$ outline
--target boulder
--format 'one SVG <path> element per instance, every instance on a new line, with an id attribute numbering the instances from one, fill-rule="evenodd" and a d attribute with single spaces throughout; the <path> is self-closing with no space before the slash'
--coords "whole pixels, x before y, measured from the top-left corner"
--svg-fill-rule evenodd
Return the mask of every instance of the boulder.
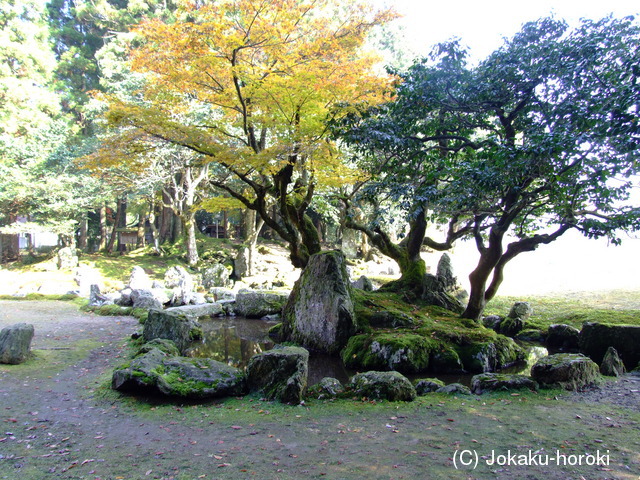
<path id="1" fill-rule="evenodd" d="M 321 379 L 319 383 L 309 388 L 308 396 L 319 399 L 335 398 L 341 394 L 345 391 L 344 387 L 340 381 L 334 378 L 330 377 L 326 377 Z"/>
<path id="2" fill-rule="evenodd" d="M 354 282 L 352 282 L 352 286 L 353 288 L 357 288 L 364 291 L 369 291 L 369 292 L 374 290 L 374 288 L 373 284 L 370 279 L 363 275 L 359 278 L 359 279 Z"/>
<path id="3" fill-rule="evenodd" d="M 283 310 L 283 337 L 312 349 L 332 354 L 340 351 L 357 330 L 357 324 L 351 294 L 351 286 L 346 268 L 345 256 L 339 251 L 326 251 L 311 256 L 307 265 L 295 285 L 286 305 Z"/>
<path id="4" fill-rule="evenodd" d="M 234 260 L 234 277 L 238 280 L 253 274 L 251 262 L 251 252 L 250 248 L 246 247 L 241 247 L 238 252 Z"/>
<path id="5" fill-rule="evenodd" d="M 528 376 L 493 373 L 484 373 L 472 377 L 471 384 L 471 391 L 475 394 L 480 394 L 493 391 L 530 390 L 533 391 L 538 391 L 538 384 Z"/>
<path id="6" fill-rule="evenodd" d="M 429 369 L 433 372 L 446 374 L 461 373 L 465 372 L 465 370 L 461 360 L 456 350 L 448 346 L 440 345 L 436 350 L 432 351 L 430 359 Z"/>
<path id="7" fill-rule="evenodd" d="M 204 303 L 206 304 L 188 305 L 167 308 L 164 312 L 175 313 L 196 318 L 210 316 L 217 316 L 224 313 L 223 306 L 219 303 Z"/>
<path id="8" fill-rule="evenodd" d="M 614 347 L 609 347 L 606 353 L 600 366 L 600 370 L 601 374 L 608 376 L 613 376 L 617 377 L 625 374 L 626 370 L 625 366 Z"/>
<path id="9" fill-rule="evenodd" d="M 519 333 L 524 329 L 525 324 L 525 320 L 520 317 L 511 317 L 509 316 L 503 319 L 502 319 L 495 329 L 497 332 L 510 337 L 513 337 Z"/>
<path id="10" fill-rule="evenodd" d="M 191 399 L 216 398 L 226 396 L 233 396 L 245 393 L 245 376 L 240 370 L 221 362 L 206 358 L 191 358 L 178 356 L 176 346 L 169 341 L 157 339 L 146 344 L 138 351 L 137 355 L 130 363 L 115 370 L 112 377 L 112 386 L 115 390 L 137 393 L 158 393 L 170 396 Z"/>
<path id="11" fill-rule="evenodd" d="M 181 353 L 188 347 L 190 343 L 202 337 L 202 331 L 200 325 L 193 318 L 178 312 L 172 312 L 157 310 L 150 310 L 147 319 L 144 324 L 143 337 L 145 341 L 149 341 L 158 338 L 170 340 L 175 343 Z"/>
<path id="12" fill-rule="evenodd" d="M 125 307 L 132 306 L 133 302 L 131 297 L 132 291 L 130 288 L 124 288 L 126 289 L 122 289 L 119 293 L 120 293 L 119 297 L 115 299 L 114 303 L 117 305 Z"/>
<path id="13" fill-rule="evenodd" d="M 515 335 L 515 339 L 520 341 L 529 342 L 534 342 L 541 343 L 545 342 L 546 338 L 544 334 L 541 330 L 535 329 L 525 329 Z"/>
<path id="14" fill-rule="evenodd" d="M 149 346 L 135 356 L 130 362 L 115 369 L 112 375 L 112 388 L 119 391 L 134 393 L 150 393 L 156 391 L 157 378 L 158 372 L 162 365 L 163 360 L 170 355 L 161 349 L 154 346 Z"/>
<path id="15" fill-rule="evenodd" d="M 228 287 L 231 283 L 229 270 L 223 265 L 218 263 L 211 266 L 205 269 L 202 275 L 202 284 L 206 291 L 210 291 L 210 289 L 218 287 Z"/>
<path id="16" fill-rule="evenodd" d="M 132 289 L 131 294 L 132 307 L 136 308 L 140 308 L 149 310 L 151 309 L 155 309 L 159 310 L 163 308 L 163 305 L 159 299 L 158 300 L 151 290 L 136 289 Z"/>
<path id="17" fill-rule="evenodd" d="M 91 293 L 91 289 L 93 285 L 98 285 L 100 290 L 104 290 L 104 282 L 101 274 L 97 269 L 85 264 L 80 264 L 75 273 L 74 280 L 78 286 L 79 295 L 83 297 L 89 297 Z"/>
<path id="18" fill-rule="evenodd" d="M 170 304 L 176 306 L 184 305 L 188 305 L 195 302 L 193 287 L 193 283 L 191 278 L 182 278 L 178 281 L 178 285 L 172 289 L 172 295 L 170 300 Z"/>
<path id="19" fill-rule="evenodd" d="M 192 399 L 215 398 L 230 396 L 237 396 L 246 393 L 244 373 L 240 370 L 221 362 L 208 358 L 171 357 L 163 360 L 162 367 L 158 373 L 156 383 L 158 391 L 166 395 Z"/>
<path id="20" fill-rule="evenodd" d="M 569 390 L 578 390 L 590 385 L 598 382 L 599 378 L 599 370 L 598 365 L 586 356 L 579 354 L 571 354 L 565 353 L 552 355 L 539 359 L 532 368 L 531 372 L 531 376 L 541 387 L 562 388 Z"/>
<path id="21" fill-rule="evenodd" d="M 509 311 L 508 317 L 514 319 L 519 318 L 526 322 L 530 318 L 533 313 L 533 309 L 528 302 L 515 302 L 511 308 L 510 313 Z"/>
<path id="22" fill-rule="evenodd" d="M 434 392 L 436 393 L 447 394 L 451 395 L 458 394 L 467 395 L 471 395 L 470 389 L 466 386 L 459 383 L 452 383 L 439 388 Z"/>
<path id="23" fill-rule="evenodd" d="M 426 371 L 429 366 L 430 353 L 437 347 L 435 342 L 429 338 L 418 334 L 410 333 L 377 333 L 352 336 L 341 354 L 345 366 L 349 368 L 388 371 L 394 370 L 405 373 L 417 373 Z"/>
<path id="24" fill-rule="evenodd" d="M 232 290 L 228 288 L 218 287 L 214 287 L 209 289 L 209 296 L 213 298 L 214 301 L 235 301 L 236 297 L 236 293 Z"/>
<path id="25" fill-rule="evenodd" d="M 436 378 L 426 378 L 418 381 L 415 385 L 416 392 L 418 396 L 423 396 L 429 393 L 435 392 L 440 388 L 445 386 L 444 382 Z"/>
<path id="26" fill-rule="evenodd" d="M 561 324 L 554 324 L 549 326 L 545 344 L 549 347 L 558 348 L 564 351 L 577 351 L 579 339 L 580 331 L 576 328 L 569 325 Z"/>
<path id="27" fill-rule="evenodd" d="M 142 267 L 138 266 L 134 266 L 130 275 L 128 286 L 133 290 L 151 290 L 152 286 L 152 281 Z"/>
<path id="28" fill-rule="evenodd" d="M 524 359 L 524 351 L 510 338 L 499 335 L 494 341 L 484 342 L 479 342 L 461 346 L 456 348 L 465 370 L 472 373 L 481 373 L 492 372 L 519 362 Z"/>
<path id="29" fill-rule="evenodd" d="M 261 318 L 267 315 L 273 314 L 281 312 L 288 299 L 288 295 L 284 294 L 269 292 L 261 292 L 250 290 L 242 290 L 236 295 L 235 312 L 238 315 L 244 316 L 248 318 Z"/>
<path id="30" fill-rule="evenodd" d="M 597 363 L 601 363 L 609 347 L 614 347 L 622 360 L 627 370 L 632 370 L 640 361 L 640 330 L 640 326 L 624 325 L 612 325 L 600 323 L 591 323 L 589 322 L 584 324 L 579 337 L 579 347 L 581 352 L 588 356 Z"/>
<path id="31" fill-rule="evenodd" d="M 247 384 L 250 392 L 259 392 L 266 398 L 270 400 L 275 399 L 283 403 L 298 404 L 302 401 L 303 394 L 307 386 L 309 353 L 306 349 L 298 347 L 284 347 L 275 349 L 256 355 L 251 358 L 247 367 Z"/>
<path id="32" fill-rule="evenodd" d="M 34 335 L 34 328 L 32 324 L 20 323 L 3 328 L 0 332 L 0 363 L 7 364 L 20 364 L 27 360 L 29 356 L 31 343 Z"/>
<path id="33" fill-rule="evenodd" d="M 465 310 L 462 302 L 460 292 L 446 283 L 441 277 L 426 273 L 423 278 L 423 290 L 421 296 L 423 301 L 430 305 L 438 306 L 456 313 L 461 313 Z"/>
<path id="34" fill-rule="evenodd" d="M 166 271 L 164 277 L 164 283 L 166 288 L 170 289 L 180 287 L 182 282 L 193 290 L 193 280 L 191 276 L 184 267 L 180 266 L 173 266 Z"/>
<path id="35" fill-rule="evenodd" d="M 489 315 L 485 317 L 482 319 L 483 326 L 490 329 L 496 330 L 501 322 L 503 321 L 503 317 L 502 317 L 498 315 Z"/>
<path id="36" fill-rule="evenodd" d="M 79 261 L 75 248 L 69 247 L 64 247 L 59 250 L 57 256 L 57 266 L 59 270 L 72 270 L 78 267 Z"/>
<path id="37" fill-rule="evenodd" d="M 353 377 L 350 383 L 350 388 L 355 395 L 372 399 L 379 399 L 393 401 L 414 401 L 417 395 L 415 388 L 407 378 L 398 372 L 394 371 L 388 372 L 370 371 L 357 374 Z"/>
<path id="38" fill-rule="evenodd" d="M 90 286 L 88 306 L 100 306 L 106 304 L 108 301 L 107 297 L 101 294 L 100 288 L 98 284 L 93 284 Z"/>

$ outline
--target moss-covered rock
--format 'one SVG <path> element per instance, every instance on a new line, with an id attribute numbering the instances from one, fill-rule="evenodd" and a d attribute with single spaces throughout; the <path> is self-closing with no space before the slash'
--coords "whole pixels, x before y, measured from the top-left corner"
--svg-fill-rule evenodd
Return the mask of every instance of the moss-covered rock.
<path id="1" fill-rule="evenodd" d="M 180 354 L 179 350 L 174 342 L 170 340 L 157 338 L 143 344 L 137 351 L 135 356 L 138 356 L 147 353 L 155 348 L 159 350 L 169 356 L 179 356 Z"/>
<path id="2" fill-rule="evenodd" d="M 358 328 L 352 298 L 352 289 L 347 271 L 344 255 L 338 251 L 328 251 L 312 255 L 300 278 L 296 283 L 283 312 L 283 337 L 310 349 L 330 353 L 338 353 L 347 343 L 350 337 L 355 334 Z"/>
<path id="3" fill-rule="evenodd" d="M 452 383 L 439 388 L 436 391 L 436 393 L 448 394 L 451 395 L 458 394 L 467 395 L 471 395 L 470 389 L 466 386 L 459 383 Z"/>
<path id="4" fill-rule="evenodd" d="M 614 347 L 609 347 L 606 353 L 600 366 L 600 372 L 604 375 L 609 376 L 613 376 L 617 377 L 626 373 L 626 369 L 624 364 L 620 358 L 617 352 Z"/>
<path id="5" fill-rule="evenodd" d="M 372 313 L 368 318 L 369 326 L 373 328 L 404 328 L 413 326 L 415 323 L 413 319 L 408 315 L 404 313 L 395 311 L 381 311 Z"/>
<path id="6" fill-rule="evenodd" d="M 544 333 L 540 330 L 536 329 L 525 329 L 515 335 L 515 339 L 520 341 L 541 343 L 545 342 L 546 337 Z"/>
<path id="7" fill-rule="evenodd" d="M 237 314 L 249 318 L 261 318 L 268 315 L 280 313 L 288 300 L 288 295 L 274 292 L 264 292 L 248 290 L 241 290 L 236 297 L 235 310 Z"/>
<path id="8" fill-rule="evenodd" d="M 480 373 L 491 372 L 519 362 L 524 359 L 524 351 L 510 338 L 498 335 L 491 341 L 472 343 L 459 346 L 457 350 L 464 367 L 467 372 Z"/>
<path id="9" fill-rule="evenodd" d="M 536 362 L 531 371 L 531 376 L 541 387 L 562 388 L 569 390 L 578 390 L 588 386 L 599 382 L 600 378 L 598 365 L 586 356 L 579 354 L 570 354 L 566 353 L 547 356 L 542 358 Z"/>
<path id="10" fill-rule="evenodd" d="M 436 378 L 428 378 L 426 379 L 422 379 L 415 382 L 415 386 L 416 392 L 418 396 L 423 396 L 429 393 L 434 392 L 440 388 L 445 386 L 444 382 Z"/>
<path id="11" fill-rule="evenodd" d="M 31 343 L 34 335 L 34 325 L 24 323 L 20 323 L 3 328 L 0 332 L 0 363 L 9 364 L 18 364 L 22 363 L 28 359 L 30 352 Z"/>
<path id="12" fill-rule="evenodd" d="M 386 371 L 391 370 L 408 373 L 417 373 L 426 371 L 429 366 L 429 360 L 431 353 L 437 345 L 433 340 L 417 334 L 401 332 L 393 333 L 383 333 L 358 335 L 351 338 L 342 353 L 342 358 L 345 365 L 350 368 L 370 369 Z"/>
<path id="13" fill-rule="evenodd" d="M 450 346 L 441 344 L 432 351 L 429 368 L 433 372 L 449 374 L 450 373 L 460 373 L 464 372 L 464 367 L 460 358 L 456 350 Z"/>
<path id="14" fill-rule="evenodd" d="M 514 375 L 495 373 L 485 373 L 474 376 L 471 381 L 471 391 L 476 394 L 480 394 L 493 391 L 527 390 L 538 391 L 538 385 L 532 378 L 522 375 Z"/>
<path id="15" fill-rule="evenodd" d="M 350 388 L 355 395 L 372 399 L 380 399 L 392 401 L 413 401 L 417 395 L 414 387 L 409 380 L 398 372 L 394 371 L 388 372 L 370 371 L 354 375 L 350 383 Z"/>
<path id="16" fill-rule="evenodd" d="M 241 395 L 245 393 L 245 377 L 243 372 L 238 369 L 221 362 L 212 359 L 204 358 L 172 357 L 163 360 L 162 367 L 156 370 L 156 385 L 159 391 L 165 395 L 193 399 L 215 398 Z"/>
<path id="17" fill-rule="evenodd" d="M 331 377 L 325 377 L 318 383 L 310 387 L 307 392 L 308 397 L 320 399 L 335 398 L 344 393 L 345 389 L 340 381 Z"/>
<path id="18" fill-rule="evenodd" d="M 115 370 L 112 376 L 112 388 L 120 391 L 132 393 L 162 394 L 168 396 L 192 399 L 217 398 L 227 396 L 242 395 L 245 391 L 245 377 L 243 372 L 224 363 L 205 358 L 191 358 L 178 356 L 178 350 L 172 342 L 162 339 L 155 339 L 141 347 L 135 357 L 127 364 L 121 366 Z"/>
<path id="19" fill-rule="evenodd" d="M 640 326 L 624 325 L 612 325 L 600 323 L 585 323 L 579 335 L 579 345 L 580 351 L 588 356 L 597 363 L 601 363 L 608 348 L 613 346 L 629 371 L 632 369 L 640 362 L 640 330 Z"/>
<path id="20" fill-rule="evenodd" d="M 249 391 L 262 393 L 268 399 L 275 399 L 284 403 L 296 404 L 300 403 L 307 386 L 309 353 L 306 349 L 299 347 L 285 347 L 274 349 L 255 356 L 251 358 L 247 367 L 247 380 Z"/>
<path id="21" fill-rule="evenodd" d="M 165 339 L 173 341 L 176 345 L 180 352 L 184 352 L 191 342 L 202 334 L 201 327 L 195 319 L 178 312 L 171 312 L 159 310 L 150 310 L 148 317 L 144 325 L 143 334 L 143 338 L 147 342 L 157 338 Z"/>
<path id="22" fill-rule="evenodd" d="M 147 393 L 156 392 L 156 388 L 158 372 L 162 365 L 163 360 L 168 357 L 167 353 L 155 347 L 150 347 L 143 350 L 133 359 L 127 364 L 121 366 L 115 369 L 112 376 L 112 388 L 119 391 L 133 393 Z"/>
<path id="23" fill-rule="evenodd" d="M 523 330 L 525 325 L 525 321 L 519 317 L 514 318 L 510 317 L 505 318 L 497 325 L 496 330 L 499 333 L 512 337 L 514 336 Z"/>
<path id="24" fill-rule="evenodd" d="M 572 326 L 564 324 L 554 324 L 549 326 L 546 339 L 546 346 L 554 348 L 558 348 L 564 351 L 572 352 L 578 349 L 580 330 Z"/>

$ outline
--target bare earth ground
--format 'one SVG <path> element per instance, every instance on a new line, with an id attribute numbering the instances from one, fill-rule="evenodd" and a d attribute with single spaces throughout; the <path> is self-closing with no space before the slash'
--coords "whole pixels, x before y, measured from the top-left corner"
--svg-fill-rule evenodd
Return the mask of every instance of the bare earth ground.
<path id="1" fill-rule="evenodd" d="M 137 320 L 125 317 L 102 317 L 80 313 L 74 305 L 60 302 L 0 302 L 0 327 L 24 321 L 35 324 L 34 358 L 20 366 L 0 365 L 0 479 L 128 479 L 411 479 L 449 478 L 458 479 L 515 479 L 640 479 L 640 377 L 627 376 L 590 392 L 574 394 L 551 393 L 463 397 L 427 396 L 409 404 L 380 402 L 376 404 L 360 399 L 327 402 L 313 401 L 304 406 L 284 406 L 251 398 L 197 404 L 163 403 L 152 399 L 121 396 L 107 388 L 112 368 L 127 357 L 126 340 L 137 327 Z M 548 465 L 487 465 L 492 455 L 557 453 L 569 455 L 603 454 L 602 465 L 566 466 L 552 457 Z M 457 453 L 466 450 L 480 455 L 477 468 L 456 469 Z"/>

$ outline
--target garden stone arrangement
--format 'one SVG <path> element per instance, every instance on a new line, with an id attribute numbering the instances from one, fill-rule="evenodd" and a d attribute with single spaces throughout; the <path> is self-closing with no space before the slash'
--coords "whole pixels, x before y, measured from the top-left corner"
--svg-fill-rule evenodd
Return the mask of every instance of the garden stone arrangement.
<path id="1" fill-rule="evenodd" d="M 167 308 L 150 308 L 142 334 L 144 343 L 129 362 L 116 369 L 112 379 L 112 387 L 123 392 L 157 394 L 176 398 L 203 399 L 256 393 L 267 399 L 292 404 L 302 403 L 305 397 L 332 398 L 345 396 L 398 401 L 409 401 L 432 392 L 456 395 L 482 394 L 493 391 L 537 390 L 541 388 L 585 389 L 598 384 L 602 375 L 621 375 L 625 370 L 625 362 L 636 362 L 635 352 L 617 334 L 607 334 L 610 328 L 588 323 L 581 331 L 558 324 L 539 334 L 553 345 L 573 350 L 580 344 L 585 354 L 561 353 L 540 358 L 532 367 L 530 376 L 499 373 L 499 369 L 523 360 L 523 349 L 513 340 L 526 331 L 533 311 L 527 302 L 517 302 L 506 317 L 487 317 L 482 324 L 466 324 L 467 337 L 462 341 L 441 335 L 440 329 L 425 329 L 425 320 L 389 306 L 379 310 L 364 289 L 357 289 L 350 281 L 343 254 L 337 250 L 314 255 L 290 294 L 242 290 L 236 293 L 209 282 L 209 292 L 198 295 L 207 299 L 206 303 L 175 305 L 175 299 L 195 299 L 194 282 L 183 269 L 174 269 L 166 278 L 174 278 L 161 287 L 145 280 L 143 271 L 134 270 L 128 289 L 120 295 L 136 298 L 135 292 L 164 289 Z M 202 336 L 199 317 L 233 315 L 237 313 L 252 318 L 282 318 L 269 334 L 281 342 L 292 342 L 300 346 L 280 346 L 254 356 L 244 370 L 208 358 L 192 358 L 185 355 L 189 345 Z M 345 365 L 362 371 L 344 385 L 334 378 L 324 378 L 316 385 L 307 386 L 310 351 L 339 355 Z M 470 388 L 457 383 L 446 385 L 437 379 L 427 377 L 410 382 L 404 374 L 436 373 L 478 373 L 471 380 Z M 635 330 L 620 326 L 616 330 L 634 339 Z M 597 364 L 593 359 L 605 348 Z M 167 293 L 166 284 L 173 285 L 174 290 Z"/>

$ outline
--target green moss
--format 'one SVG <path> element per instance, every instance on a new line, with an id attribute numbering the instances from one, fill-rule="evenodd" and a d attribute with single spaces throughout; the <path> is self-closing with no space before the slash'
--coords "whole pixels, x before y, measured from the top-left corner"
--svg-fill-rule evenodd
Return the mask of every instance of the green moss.
<path id="1" fill-rule="evenodd" d="M 342 353 L 343 362 L 349 367 L 377 370 L 394 370 L 402 372 L 414 373 L 426 371 L 428 367 L 431 352 L 437 348 L 437 343 L 430 339 L 421 335 L 403 332 L 395 333 L 380 333 L 354 336 L 349 341 Z"/>

